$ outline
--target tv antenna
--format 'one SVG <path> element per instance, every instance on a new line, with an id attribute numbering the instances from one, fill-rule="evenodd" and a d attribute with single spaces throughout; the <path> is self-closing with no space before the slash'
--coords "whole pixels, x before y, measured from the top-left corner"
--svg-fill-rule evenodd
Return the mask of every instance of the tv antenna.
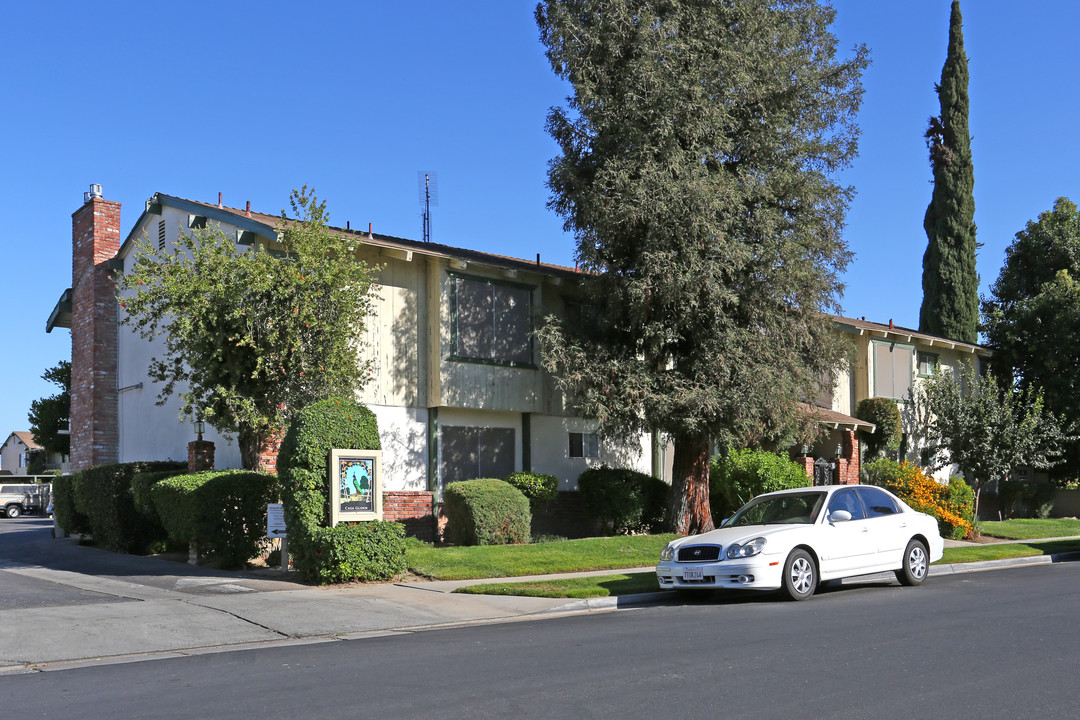
<path id="1" fill-rule="evenodd" d="M 437 174 L 433 172 L 427 172 L 419 171 L 418 176 L 419 202 L 423 211 L 423 242 L 431 242 L 431 206 L 438 206 L 438 193 Z"/>

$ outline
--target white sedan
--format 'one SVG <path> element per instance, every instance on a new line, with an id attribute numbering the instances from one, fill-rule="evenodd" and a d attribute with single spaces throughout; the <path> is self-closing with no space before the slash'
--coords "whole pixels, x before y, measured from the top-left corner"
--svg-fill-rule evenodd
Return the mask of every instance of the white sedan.
<path id="1" fill-rule="evenodd" d="M 790 599 L 803 600 L 814 594 L 819 582 L 892 570 L 903 585 L 920 585 L 927 576 L 930 564 L 942 557 L 944 544 L 934 517 L 915 511 L 883 488 L 865 485 L 842 485 L 788 490 L 760 495 L 745 505 L 718 529 L 699 535 L 675 539 L 664 548 L 656 570 L 660 588 L 684 591 L 729 588 L 764 590 L 782 589 Z"/>

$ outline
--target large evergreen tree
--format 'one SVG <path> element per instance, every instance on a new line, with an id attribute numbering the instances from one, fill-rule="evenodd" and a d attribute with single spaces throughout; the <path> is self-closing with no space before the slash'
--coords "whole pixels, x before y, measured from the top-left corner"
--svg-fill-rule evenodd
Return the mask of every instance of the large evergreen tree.
<path id="1" fill-rule="evenodd" d="M 547 127 L 563 151 L 549 166 L 550 203 L 577 238 L 577 257 L 584 271 L 580 312 L 547 319 L 540 332 L 545 362 L 585 413 L 600 420 L 606 434 L 660 431 L 674 443 L 673 491 L 669 522 L 681 534 L 710 530 L 708 459 L 711 441 L 737 446 L 812 436 L 817 427 L 798 402 L 812 396 L 841 359 L 842 350 L 822 311 L 835 310 L 841 287 L 837 279 L 850 257 L 840 232 L 851 191 L 834 180 L 856 154 L 858 132 L 853 120 L 861 98 L 860 74 L 869 61 L 865 48 L 856 48 L 852 59 L 838 61 L 830 25 L 836 12 L 813 1 L 734 0 L 730 2 L 548 0 L 537 7 L 536 19 L 554 71 L 573 85 L 568 107 L 551 109 Z"/>
<path id="2" fill-rule="evenodd" d="M 962 22 L 959 0 L 954 0 L 952 4 L 947 57 L 936 89 L 940 102 L 941 116 L 931 118 L 926 135 L 934 179 L 933 195 L 924 218 L 928 244 L 923 261 L 923 300 L 920 313 L 920 331 L 969 343 L 977 343 L 979 318 L 978 277 L 976 269 L 976 252 L 977 248 L 973 190 L 974 179 L 968 120 L 969 112 L 967 60 L 963 45 Z"/>
<path id="3" fill-rule="evenodd" d="M 994 351 L 993 363 L 1000 377 L 1026 391 L 1043 391 L 1047 408 L 1064 419 L 1071 433 L 1080 428 L 1080 305 L 1080 211 L 1068 198 L 1058 198 L 1051 211 L 1041 213 L 1035 222 L 1029 221 L 1006 251 L 1005 261 L 998 278 L 991 288 L 991 297 L 983 302 L 984 325 L 988 346 Z M 1080 447 L 1075 438 L 1065 445 L 1065 462 L 1051 471 L 1051 475 L 1062 481 L 1070 481 L 1080 477 Z"/>

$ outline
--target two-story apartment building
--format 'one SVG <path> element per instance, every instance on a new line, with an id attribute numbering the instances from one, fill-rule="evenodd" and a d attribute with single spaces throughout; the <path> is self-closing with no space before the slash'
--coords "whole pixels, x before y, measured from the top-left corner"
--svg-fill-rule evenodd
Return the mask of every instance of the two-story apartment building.
<path id="1" fill-rule="evenodd" d="M 670 456 L 661 437 L 645 436 L 625 447 L 600 440 L 594 421 L 576 416 L 541 365 L 531 326 L 537 316 L 563 312 L 580 276 L 574 268 L 376 234 L 368 230 L 337 229 L 356 237 L 359 257 L 378 269 L 375 308 L 361 342 L 374 373 L 359 397 L 378 417 L 383 453 L 384 489 L 392 493 L 438 495 L 447 482 L 473 477 L 500 477 L 518 469 L 558 476 L 561 490 L 573 490 L 579 473 L 600 463 L 633 468 L 668 479 Z M 73 217 L 73 281 L 48 320 L 47 330 L 67 326 L 72 332 L 72 470 L 103 463 L 186 457 L 195 433 L 190 423 L 180 421 L 176 400 L 157 405 L 158 391 L 146 373 L 152 356 L 163 354 L 163 341 L 146 341 L 126 326 L 120 326 L 113 276 L 133 266 L 136 238 L 147 237 L 160 249 L 170 249 L 189 228 L 215 223 L 240 249 L 261 246 L 274 250 L 281 217 L 251 211 L 159 194 L 151 197 L 123 242 L 120 237 L 120 204 L 105 200 L 94 185 Z M 794 449 L 811 473 L 815 458 L 831 462 L 833 481 L 857 483 L 859 463 L 858 431 L 873 431 L 873 426 L 851 417 L 862 397 L 885 396 L 903 400 L 910 385 L 938 360 L 947 367 L 984 350 L 895 327 L 836 317 L 836 329 L 853 339 L 852 360 L 814 411 L 829 434 L 814 447 Z M 239 467 L 238 444 L 208 428 L 204 437 L 216 444 L 216 467 Z"/>

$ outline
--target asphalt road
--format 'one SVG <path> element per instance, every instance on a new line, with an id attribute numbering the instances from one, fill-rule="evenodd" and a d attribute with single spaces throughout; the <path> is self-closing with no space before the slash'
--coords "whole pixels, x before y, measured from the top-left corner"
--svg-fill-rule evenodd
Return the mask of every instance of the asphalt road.
<path id="1" fill-rule="evenodd" d="M 699 602 L 399 635 L 326 644 L 286 646 L 0 677 L 0 706 L 3 717 L 154 718 L 596 718 L 627 717 L 851 718 L 975 717 L 981 718 L 1074 718 L 1080 716 L 1080 694 L 1074 681 L 1080 658 L 1076 598 L 1080 592 L 1080 562 L 932 578 L 920 589 L 873 583 L 847 584 L 801 603 L 780 602 L 762 595 L 722 594 Z"/>

